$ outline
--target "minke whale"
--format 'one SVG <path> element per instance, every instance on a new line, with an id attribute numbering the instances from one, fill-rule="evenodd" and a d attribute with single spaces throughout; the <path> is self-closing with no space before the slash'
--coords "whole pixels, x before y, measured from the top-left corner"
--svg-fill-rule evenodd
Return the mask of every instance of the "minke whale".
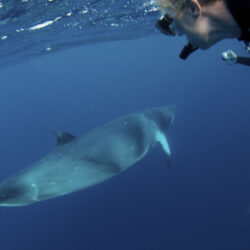
<path id="1" fill-rule="evenodd" d="M 83 135 L 77 137 L 65 132 L 54 131 L 57 137 L 57 144 L 54 150 L 38 161 L 12 175 L 0 184 L 0 206 L 22 206 L 31 204 L 40 201 L 68 194 L 100 183 L 122 172 L 144 157 L 158 142 L 161 146 L 169 165 L 170 161 L 170 149 L 165 134 L 169 126 L 173 121 L 175 117 L 175 105 L 160 107 L 147 109 L 140 112 L 132 113 L 98 127 Z"/>

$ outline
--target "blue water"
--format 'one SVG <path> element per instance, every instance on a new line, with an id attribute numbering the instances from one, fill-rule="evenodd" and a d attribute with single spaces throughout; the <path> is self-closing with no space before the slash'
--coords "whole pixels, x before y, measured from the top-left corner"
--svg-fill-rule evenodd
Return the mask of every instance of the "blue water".
<path id="1" fill-rule="evenodd" d="M 87 44 L 99 43 L 105 41 L 111 41 L 125 39 L 127 40 L 156 34 L 154 24 L 156 19 L 161 15 L 157 6 L 153 0 L 128 0 L 124 1 L 120 0 L 80 0 L 76 1 L 72 0 L 38 0 L 34 1 L 26 0 L 0 0 L 0 67 L 24 61 L 41 55 L 53 53 L 62 49 Z"/>
<path id="2" fill-rule="evenodd" d="M 1 181 L 11 174 L 37 160 L 52 150 L 56 142 L 52 130 L 65 130 L 75 135 L 79 135 L 93 128 L 122 115 L 149 107 L 170 104 L 177 104 L 176 119 L 169 130 L 167 136 L 172 152 L 172 168 L 167 168 L 160 147 L 156 147 L 151 153 L 127 171 L 100 185 L 66 196 L 41 202 L 30 206 L 12 208 L 4 207 L 0 208 L 0 244 L 1 250 L 138 250 L 250 250 L 250 244 L 250 111 L 250 92 L 249 69 L 243 66 L 227 66 L 220 58 L 220 53 L 230 48 L 243 55 L 242 45 L 236 41 L 226 41 L 205 52 L 200 51 L 191 56 L 188 61 L 182 62 L 177 55 L 185 42 L 183 38 L 173 39 L 167 38 L 156 32 L 150 25 L 154 23 L 153 16 L 143 17 L 148 23 L 140 22 L 139 39 L 129 41 L 123 40 L 100 43 L 106 40 L 117 40 L 121 33 L 107 32 L 109 39 L 98 38 L 100 42 L 90 42 L 84 46 L 73 47 L 68 42 L 72 37 L 65 37 L 60 32 L 51 38 L 51 42 L 68 44 L 68 49 L 42 56 L 39 49 L 47 44 L 44 40 L 51 35 L 50 30 L 45 30 L 33 39 L 28 33 L 20 39 L 14 40 L 24 49 L 8 56 L 9 50 L 2 49 L 16 46 L 12 40 L 4 39 L 5 47 L 1 47 L 2 62 L 1 75 L 0 108 L 0 145 Z M 137 34 L 129 23 L 124 34 L 136 38 Z M 36 24 L 47 19 L 37 17 Z M 90 27 L 88 37 L 92 38 Z M 146 37 L 145 33 L 155 35 Z M 65 1 L 58 2 L 64 6 Z M 25 63 L 16 64 L 19 60 Z M 66 31 L 74 32 L 70 28 Z M 8 28 L 5 32 L 12 31 Z"/>

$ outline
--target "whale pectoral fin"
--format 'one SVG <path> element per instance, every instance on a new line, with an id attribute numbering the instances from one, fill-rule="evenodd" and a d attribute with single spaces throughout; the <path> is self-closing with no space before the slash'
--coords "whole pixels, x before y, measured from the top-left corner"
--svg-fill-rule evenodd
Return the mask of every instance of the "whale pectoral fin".
<path id="1" fill-rule="evenodd" d="M 70 133 L 58 131 L 52 131 L 52 133 L 54 133 L 56 135 L 57 139 L 57 146 L 59 145 L 63 145 L 75 139 L 76 137 L 70 134 Z"/>
<path id="2" fill-rule="evenodd" d="M 171 163 L 170 156 L 171 158 L 171 153 L 169 145 L 167 140 L 165 134 L 164 134 L 160 132 L 159 131 L 156 135 L 156 139 L 160 144 L 163 150 L 165 156 L 165 160 L 166 160 L 168 166 L 170 167 Z"/>

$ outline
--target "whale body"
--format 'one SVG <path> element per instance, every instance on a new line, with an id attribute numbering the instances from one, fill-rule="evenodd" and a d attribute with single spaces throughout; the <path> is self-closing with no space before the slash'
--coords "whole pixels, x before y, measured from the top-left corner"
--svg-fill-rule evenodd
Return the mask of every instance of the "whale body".
<path id="1" fill-rule="evenodd" d="M 170 161 L 170 149 L 165 134 L 169 126 L 174 120 L 176 107 L 172 105 L 147 109 L 140 112 L 132 113 L 98 127 L 81 136 L 77 137 L 65 132 L 54 131 L 57 137 L 57 144 L 54 150 L 38 161 L 12 175 L 0 184 L 0 206 L 22 206 L 31 204 L 40 201 L 68 194 L 100 183 L 124 171 L 142 158 L 159 142 L 162 148 L 168 162 Z"/>

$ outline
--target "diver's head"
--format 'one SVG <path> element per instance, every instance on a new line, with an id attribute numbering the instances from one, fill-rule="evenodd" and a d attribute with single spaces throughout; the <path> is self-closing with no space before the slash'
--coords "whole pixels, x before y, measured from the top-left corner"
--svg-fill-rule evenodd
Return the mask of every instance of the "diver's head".
<path id="1" fill-rule="evenodd" d="M 225 38 L 229 38 L 240 37 L 240 29 L 228 10 L 224 1 L 225 0 L 158 0 L 160 6 L 164 14 L 169 21 L 168 27 L 172 34 L 186 35 L 188 41 L 193 47 L 197 47 L 201 49 L 207 49 L 220 40 Z"/>

